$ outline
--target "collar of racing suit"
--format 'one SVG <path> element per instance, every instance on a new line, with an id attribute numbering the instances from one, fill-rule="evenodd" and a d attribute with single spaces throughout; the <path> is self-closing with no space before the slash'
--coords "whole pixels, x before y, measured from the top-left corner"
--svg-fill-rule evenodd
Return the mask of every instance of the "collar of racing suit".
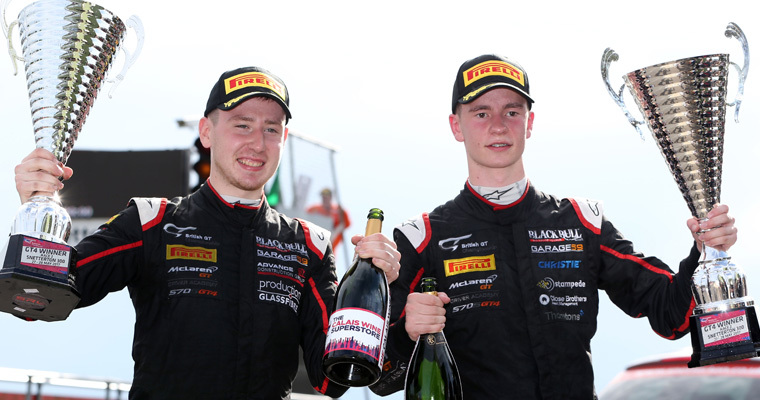
<path id="1" fill-rule="evenodd" d="M 501 187 L 492 187 L 472 185 L 468 178 L 468 183 L 473 190 L 487 200 L 498 205 L 510 205 L 520 200 L 527 189 L 528 181 L 527 177 L 526 177 L 519 181 L 509 185 Z"/>
<path id="2" fill-rule="evenodd" d="M 197 192 L 193 193 L 190 197 L 190 202 L 197 202 L 198 207 L 212 211 L 211 214 L 217 215 L 222 219 L 222 223 L 228 223 L 250 227 L 255 225 L 261 218 L 268 214 L 269 207 L 265 197 L 263 196 L 258 205 L 254 206 L 238 203 L 231 203 L 225 200 L 224 196 L 218 193 L 210 182 L 206 181 Z"/>

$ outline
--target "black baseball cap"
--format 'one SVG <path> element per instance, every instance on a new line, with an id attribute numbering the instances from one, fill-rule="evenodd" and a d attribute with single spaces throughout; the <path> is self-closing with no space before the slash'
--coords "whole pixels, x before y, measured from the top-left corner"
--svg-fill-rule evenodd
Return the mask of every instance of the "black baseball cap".
<path id="1" fill-rule="evenodd" d="M 281 105 L 286 115 L 286 122 L 292 117 L 289 108 L 289 97 L 287 88 L 284 82 L 278 77 L 265 69 L 257 67 L 243 67 L 223 73 L 213 87 L 209 96 L 204 114 L 207 118 L 209 113 L 215 109 L 228 110 L 233 109 L 249 98 L 257 96 L 266 97 L 274 100 Z"/>
<path id="2" fill-rule="evenodd" d="M 457 74 L 453 89 L 452 104 L 452 113 L 456 112 L 457 105 L 470 103 L 489 90 L 498 87 L 507 87 L 517 92 L 527 99 L 529 110 L 534 102 L 530 95 L 528 78 L 523 68 L 517 63 L 509 60 L 505 57 L 493 54 L 486 54 L 466 61 L 461 65 Z"/>

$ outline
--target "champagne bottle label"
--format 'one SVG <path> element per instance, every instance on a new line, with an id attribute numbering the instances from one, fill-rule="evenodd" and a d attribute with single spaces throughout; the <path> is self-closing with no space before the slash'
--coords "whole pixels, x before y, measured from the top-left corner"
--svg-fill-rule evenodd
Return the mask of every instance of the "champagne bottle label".
<path id="1" fill-rule="evenodd" d="M 385 320 L 382 316 L 366 310 L 357 308 L 344 308 L 335 311 L 331 316 L 327 336 L 326 353 L 339 350 L 347 350 L 356 351 L 367 354 L 377 361 L 378 365 L 382 365 L 384 348 L 383 344 L 387 335 Z"/>

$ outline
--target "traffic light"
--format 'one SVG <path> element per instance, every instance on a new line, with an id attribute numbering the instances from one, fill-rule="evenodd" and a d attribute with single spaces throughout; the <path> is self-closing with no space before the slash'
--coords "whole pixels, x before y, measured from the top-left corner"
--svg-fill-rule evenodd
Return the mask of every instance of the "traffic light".
<path id="1" fill-rule="evenodd" d="M 198 181 L 195 187 L 192 188 L 191 192 L 195 192 L 204 183 L 205 183 L 209 176 L 211 167 L 210 153 L 210 149 L 203 146 L 199 137 L 193 142 L 199 159 L 194 163 L 193 168 L 197 175 Z"/>

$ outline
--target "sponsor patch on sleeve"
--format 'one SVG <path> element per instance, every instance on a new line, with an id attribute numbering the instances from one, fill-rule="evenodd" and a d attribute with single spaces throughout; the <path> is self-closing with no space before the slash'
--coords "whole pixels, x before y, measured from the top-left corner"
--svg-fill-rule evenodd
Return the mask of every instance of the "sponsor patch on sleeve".
<path id="1" fill-rule="evenodd" d="M 603 215 L 603 204 L 599 201 L 581 198 L 571 198 L 570 200 L 584 226 L 597 234 L 601 232 L 601 228 Z"/>
<path id="2" fill-rule="evenodd" d="M 424 213 L 416 217 L 411 218 L 395 228 L 401 232 L 418 252 L 419 252 L 426 246 L 430 239 L 431 233 L 429 221 L 427 213 Z"/>
<path id="3" fill-rule="evenodd" d="M 305 236 L 308 247 L 318 254 L 320 258 L 323 258 L 327 248 L 330 243 L 331 236 L 331 232 L 309 221 L 298 219 L 302 226 L 305 232 Z"/>
<path id="4" fill-rule="evenodd" d="M 134 202 L 138 209 L 141 225 L 144 231 L 158 224 L 163 217 L 164 212 L 166 208 L 167 200 L 166 198 L 132 198 L 131 201 Z"/>

